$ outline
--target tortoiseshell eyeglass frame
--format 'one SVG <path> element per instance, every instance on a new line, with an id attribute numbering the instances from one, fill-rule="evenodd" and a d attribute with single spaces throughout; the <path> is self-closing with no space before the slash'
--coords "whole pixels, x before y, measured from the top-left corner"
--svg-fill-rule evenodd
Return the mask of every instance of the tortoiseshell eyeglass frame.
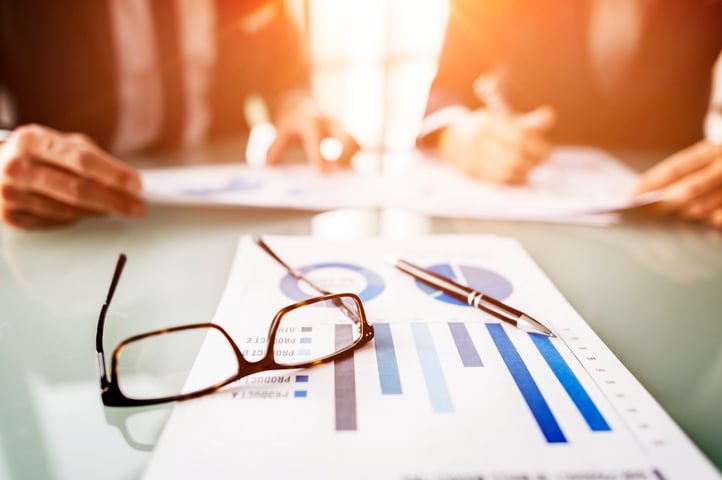
<path id="1" fill-rule="evenodd" d="M 273 348 L 268 348 L 264 356 L 258 361 L 250 362 L 242 354 L 238 346 L 221 326 L 211 323 L 199 323 L 177 326 L 153 331 L 129 337 L 117 345 L 112 353 L 109 376 L 107 373 L 102 339 L 106 315 L 127 259 L 126 255 L 120 253 L 105 302 L 102 307 L 98 322 L 96 337 L 96 349 L 102 402 L 107 406 L 145 406 L 190 399 L 213 393 L 225 386 L 246 376 L 268 370 L 301 369 L 347 357 L 374 337 L 374 328 L 367 321 L 363 305 L 359 297 L 353 293 L 331 293 L 320 288 L 284 262 L 266 245 L 261 238 L 256 236 L 254 240 L 259 246 L 281 264 L 294 277 L 307 283 L 322 294 L 317 296 L 283 307 L 275 315 L 268 332 L 267 345 L 274 345 L 278 327 L 284 315 L 293 310 L 324 301 L 333 303 L 354 323 L 360 326 L 360 335 L 353 343 L 329 355 L 306 362 L 294 364 L 280 364 L 275 361 Z M 163 335 L 191 329 L 214 329 L 227 340 L 235 355 L 238 366 L 237 372 L 223 381 L 202 389 L 182 394 L 153 398 L 132 398 L 125 395 L 120 388 L 118 380 L 118 363 L 121 350 L 128 344 L 149 337 Z M 352 302 L 357 308 L 353 311 L 349 309 L 346 302 Z"/>

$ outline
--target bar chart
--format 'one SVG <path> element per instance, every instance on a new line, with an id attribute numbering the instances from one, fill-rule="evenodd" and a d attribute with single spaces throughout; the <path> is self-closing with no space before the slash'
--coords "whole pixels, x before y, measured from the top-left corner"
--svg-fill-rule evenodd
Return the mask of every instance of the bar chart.
<path id="1" fill-rule="evenodd" d="M 531 414 L 548 443 L 564 443 L 568 441 L 541 390 L 502 324 L 490 323 L 483 326 L 496 347 L 495 351 L 486 353 L 501 358 Z M 454 413 L 454 403 L 440 357 L 435 346 L 435 341 L 428 324 L 421 322 L 394 325 L 394 331 L 410 330 L 430 405 L 429 413 Z M 593 432 L 608 432 L 612 429 L 585 388 L 549 338 L 529 332 L 528 338 L 537 348 L 550 369 Z M 404 395 L 404 382 L 397 362 L 397 350 L 392 333 L 392 326 L 387 323 L 375 323 L 376 337 L 374 347 L 381 395 Z M 448 331 L 459 358 L 442 360 L 456 365 L 460 363 L 461 368 L 484 368 L 481 354 L 471 338 L 468 324 L 460 322 L 449 322 Z M 355 395 L 355 390 L 347 387 L 336 390 L 336 395 Z M 355 404 L 355 400 L 348 398 L 340 402 L 345 405 Z M 470 326 L 481 331 L 479 323 Z M 348 416 L 348 412 L 344 412 L 342 416 Z"/>
<path id="2" fill-rule="evenodd" d="M 483 355 L 494 355 L 502 360 L 496 367 L 487 364 L 486 368 L 503 368 L 511 378 L 540 432 L 548 444 L 565 443 L 569 441 L 538 384 L 503 326 L 497 323 L 469 322 L 448 322 L 447 335 L 453 342 L 457 355 L 454 361 L 460 361 L 464 368 L 484 368 Z M 415 359 L 421 372 L 430 408 L 429 414 L 454 413 L 455 407 L 445 370 L 449 370 L 450 359 L 439 354 L 437 347 L 439 333 L 433 334 L 429 324 L 421 320 L 394 325 L 384 322 L 374 322 L 376 334 L 374 348 L 381 396 L 404 394 L 404 383 L 397 359 L 397 351 L 392 330 L 406 329 L 410 334 L 409 348 L 415 351 Z M 548 367 L 593 432 L 609 432 L 611 428 L 599 409 L 550 338 L 529 332 L 526 339 L 534 345 Z M 387 281 L 374 271 L 355 264 L 342 262 L 321 262 L 300 267 L 299 271 L 327 289 L 335 291 L 354 291 L 365 301 L 369 302 L 383 293 Z M 499 300 L 507 299 L 513 293 L 513 285 L 505 276 L 490 269 L 468 264 L 445 262 L 425 266 L 430 270 L 467 285 Z M 354 431 L 358 428 L 357 399 L 353 356 L 335 363 L 334 370 L 335 430 Z M 304 283 L 287 273 L 279 282 L 280 291 L 291 300 L 301 300 L 318 293 L 304 289 Z M 417 280 L 416 287 L 433 300 L 467 308 L 466 304 Z M 493 350 L 482 354 L 469 333 L 470 328 L 484 331 L 494 346 Z M 337 344 L 344 344 L 347 333 L 339 329 L 335 334 Z M 303 356 L 308 354 L 300 339 L 296 355 Z"/>

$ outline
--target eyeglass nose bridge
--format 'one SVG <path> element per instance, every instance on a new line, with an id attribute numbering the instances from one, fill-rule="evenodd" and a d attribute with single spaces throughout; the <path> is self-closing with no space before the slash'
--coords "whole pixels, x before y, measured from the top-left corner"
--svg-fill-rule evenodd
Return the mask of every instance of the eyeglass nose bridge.
<path id="1" fill-rule="evenodd" d="M 301 307 L 312 305 L 316 303 L 331 301 L 336 307 L 343 311 L 355 323 L 366 323 L 364 307 L 362 301 L 356 294 L 349 292 L 343 292 L 341 293 L 331 293 L 302 300 L 282 308 L 275 314 L 269 333 L 269 339 L 272 332 L 275 332 L 279 322 L 288 312 Z M 360 315 L 355 315 L 342 301 L 343 297 L 353 301 Z"/>

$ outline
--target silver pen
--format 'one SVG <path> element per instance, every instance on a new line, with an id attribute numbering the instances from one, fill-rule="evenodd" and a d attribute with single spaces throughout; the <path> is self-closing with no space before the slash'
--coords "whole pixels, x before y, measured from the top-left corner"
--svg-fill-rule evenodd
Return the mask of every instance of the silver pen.
<path id="1" fill-rule="evenodd" d="M 464 285 L 459 284 L 448 278 L 405 261 L 394 257 L 386 257 L 387 262 L 416 279 L 440 290 L 454 298 L 464 302 L 516 327 L 527 331 L 543 334 L 550 337 L 557 337 L 552 331 L 534 318 L 514 308 Z"/>

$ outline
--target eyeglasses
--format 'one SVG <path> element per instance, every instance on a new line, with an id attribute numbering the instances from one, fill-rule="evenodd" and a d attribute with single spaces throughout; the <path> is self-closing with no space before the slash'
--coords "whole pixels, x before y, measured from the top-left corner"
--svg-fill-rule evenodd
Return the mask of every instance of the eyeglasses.
<path id="1" fill-rule="evenodd" d="M 108 378 L 102 342 L 105 318 L 126 261 L 124 253 L 119 256 L 105 302 L 100 313 L 96 337 L 96 348 L 102 401 L 107 406 L 143 406 L 194 398 L 209 394 L 248 375 L 271 370 L 300 369 L 343 358 L 374 338 L 374 329 L 367 321 L 361 299 L 353 293 L 331 293 L 325 290 L 285 263 L 259 236 L 254 236 L 254 242 L 285 268 L 290 275 L 322 294 L 284 307 L 275 314 L 266 337 L 260 339 L 260 344 L 266 346 L 265 351 L 242 351 L 223 327 L 212 323 L 198 323 L 172 327 L 133 336 L 119 343 L 113 351 Z M 211 343 L 215 371 L 202 380 L 187 379 L 192 359 L 178 355 L 202 341 Z M 253 361 L 246 359 L 260 354 L 261 359 Z"/>

